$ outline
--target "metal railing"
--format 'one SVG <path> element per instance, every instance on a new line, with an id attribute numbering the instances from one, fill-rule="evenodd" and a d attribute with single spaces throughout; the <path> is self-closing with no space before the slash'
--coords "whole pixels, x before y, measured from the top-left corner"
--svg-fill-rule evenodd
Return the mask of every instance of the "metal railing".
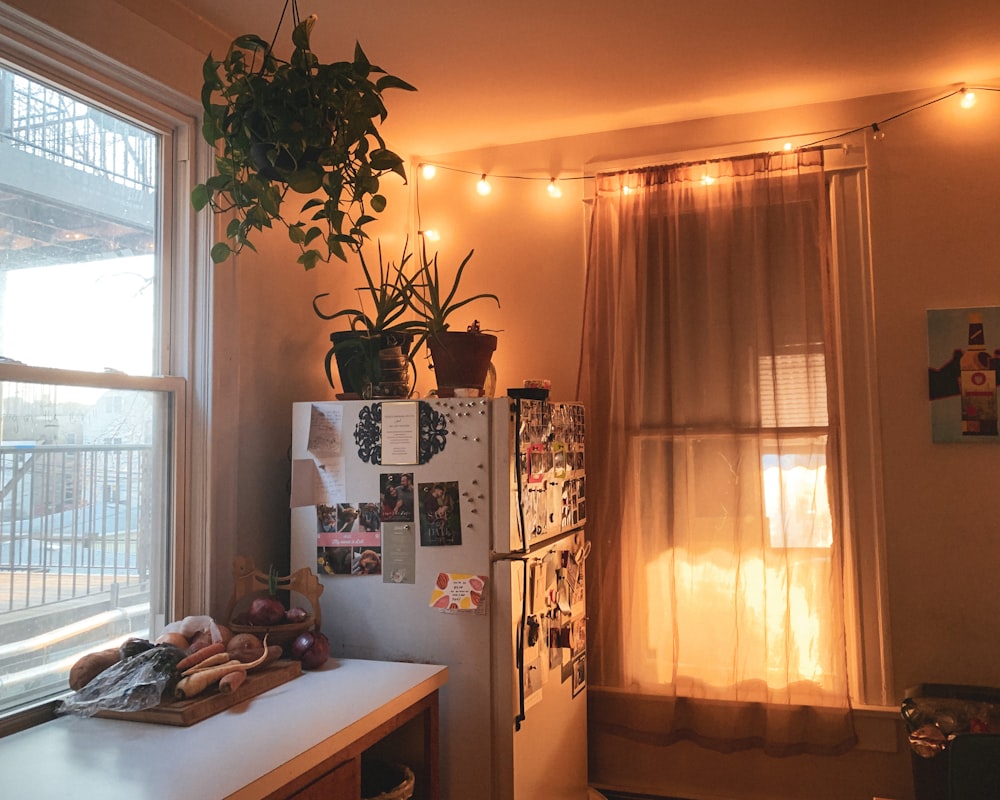
<path id="1" fill-rule="evenodd" d="M 149 578 L 149 515 L 142 489 L 150 470 L 151 447 L 144 445 L 33 445 L 0 446 L 0 616 L 21 609 L 31 609 L 81 597 L 137 587 Z"/>
<path id="2" fill-rule="evenodd" d="M 0 140 L 28 153 L 132 188 L 150 191 L 156 186 L 157 152 L 157 138 L 137 128 L 134 124 L 80 102 L 69 95 L 20 74 L 0 69 Z"/>
<path id="3" fill-rule="evenodd" d="M 65 692 L 70 668 L 83 653 L 120 645 L 129 636 L 148 636 L 151 618 L 149 589 L 151 522 L 147 499 L 153 449 L 148 445 L 45 445 L 8 443 L 0 447 L 0 717 L 12 710 Z"/>

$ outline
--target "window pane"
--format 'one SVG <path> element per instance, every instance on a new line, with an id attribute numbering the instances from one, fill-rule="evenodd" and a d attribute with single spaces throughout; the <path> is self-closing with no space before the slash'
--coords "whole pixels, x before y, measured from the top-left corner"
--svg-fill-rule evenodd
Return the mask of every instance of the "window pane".
<path id="1" fill-rule="evenodd" d="M 163 501 L 168 472 L 168 441 L 171 399 L 168 393 L 122 389 L 113 390 L 2 381 L 0 385 L 0 669 L 0 712 L 66 690 L 69 667 L 83 652 L 115 647 L 131 636 L 147 637 L 153 628 L 154 614 L 161 614 L 165 587 L 168 517 Z"/>
<path id="2" fill-rule="evenodd" d="M 0 676 L 0 715 L 66 692 L 70 667 L 83 653 L 118 647 L 127 637 L 149 637 L 163 621 L 169 595 L 173 381 L 152 377 L 166 372 L 159 355 L 169 323 L 161 314 L 160 210 L 166 205 L 160 176 L 168 127 L 153 131 L 13 67 L 0 64 Z M 8 363 L 75 371 L 54 377 Z M 78 373 L 94 373 L 93 381 L 81 386 Z"/>
<path id="3" fill-rule="evenodd" d="M 148 376 L 159 370 L 155 360 L 156 290 L 157 188 L 159 136 L 12 70 L 0 69 L 0 355 L 30 365 L 96 371 L 108 369 Z"/>

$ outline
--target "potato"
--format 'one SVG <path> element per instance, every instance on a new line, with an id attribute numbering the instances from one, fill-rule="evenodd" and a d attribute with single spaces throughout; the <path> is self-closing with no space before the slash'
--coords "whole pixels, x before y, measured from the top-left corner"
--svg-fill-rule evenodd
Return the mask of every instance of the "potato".
<path id="1" fill-rule="evenodd" d="M 191 642 L 186 637 L 179 633 L 172 632 L 170 633 L 162 633 L 155 641 L 156 644 L 168 644 L 173 645 L 183 650 L 187 650 Z"/>
<path id="2" fill-rule="evenodd" d="M 119 649 L 115 648 L 84 655 L 71 668 L 69 678 L 69 685 L 72 690 L 77 691 L 81 689 L 103 671 L 117 663 L 120 659 Z"/>
<path id="3" fill-rule="evenodd" d="M 246 633 L 241 633 L 233 636 L 226 646 L 226 650 L 232 658 L 236 659 L 243 663 L 249 663 L 260 657 L 266 651 L 261 640 L 252 634 Z"/>

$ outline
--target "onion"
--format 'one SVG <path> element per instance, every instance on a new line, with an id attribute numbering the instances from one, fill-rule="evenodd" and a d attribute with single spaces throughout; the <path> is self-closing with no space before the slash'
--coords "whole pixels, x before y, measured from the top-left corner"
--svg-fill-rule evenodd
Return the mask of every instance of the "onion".
<path id="1" fill-rule="evenodd" d="M 328 638 L 320 631 L 307 631 L 302 633 L 296 638 L 291 647 L 291 653 L 294 658 L 301 660 L 304 669 L 315 669 L 323 665 L 329 659 L 330 644 Z"/>
<path id="2" fill-rule="evenodd" d="M 289 623 L 299 623 L 305 621 L 308 617 L 308 613 L 304 608 L 298 607 L 291 607 L 285 614 L 285 621 Z"/>
<path id="3" fill-rule="evenodd" d="M 250 624 L 258 626 L 271 626 L 283 623 L 285 616 L 285 609 L 280 601 L 272 597 L 258 597 L 253 600 L 248 613 Z"/>

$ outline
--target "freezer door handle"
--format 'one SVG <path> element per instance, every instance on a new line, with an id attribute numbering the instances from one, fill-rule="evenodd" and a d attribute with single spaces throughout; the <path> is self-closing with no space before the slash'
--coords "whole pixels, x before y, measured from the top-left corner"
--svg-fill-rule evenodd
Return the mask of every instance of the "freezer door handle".
<path id="1" fill-rule="evenodd" d="M 521 563 L 524 571 L 523 578 L 523 584 L 524 589 L 521 593 L 521 610 L 520 623 L 517 630 L 515 640 L 515 664 L 517 676 L 518 694 L 518 711 L 514 719 L 515 731 L 520 731 L 521 725 L 525 718 L 524 654 L 525 656 L 524 639 L 527 623 L 528 597 L 527 585 L 528 581 L 528 560 L 518 559 Z"/>

